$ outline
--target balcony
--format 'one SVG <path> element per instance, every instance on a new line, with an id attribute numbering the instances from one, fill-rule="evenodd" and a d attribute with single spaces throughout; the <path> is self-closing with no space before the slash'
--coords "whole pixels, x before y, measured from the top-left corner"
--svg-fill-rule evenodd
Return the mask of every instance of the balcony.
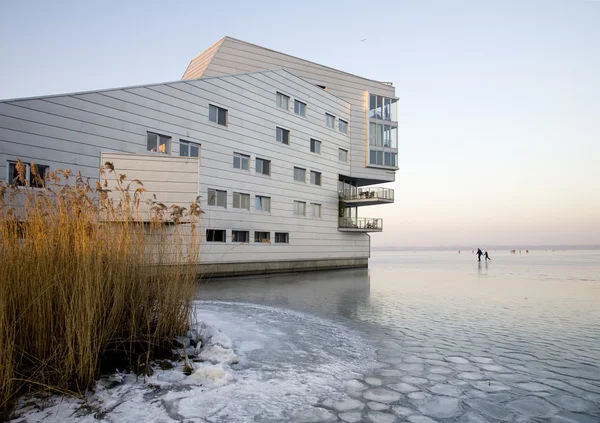
<path id="1" fill-rule="evenodd" d="M 355 188 L 351 190 L 345 190 L 341 192 L 341 200 L 348 206 L 363 206 L 383 204 L 394 203 L 394 189 L 376 187 L 374 188 Z"/>
<path id="2" fill-rule="evenodd" d="M 341 217 L 339 220 L 339 231 L 354 232 L 381 232 L 383 228 L 383 220 L 380 218 L 360 218 Z"/>

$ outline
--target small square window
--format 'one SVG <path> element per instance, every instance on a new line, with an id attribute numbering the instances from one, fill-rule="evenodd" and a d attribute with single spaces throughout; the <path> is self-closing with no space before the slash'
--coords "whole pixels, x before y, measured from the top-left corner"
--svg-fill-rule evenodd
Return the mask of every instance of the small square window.
<path id="1" fill-rule="evenodd" d="M 326 126 L 333 128 L 335 127 L 335 116 L 332 115 L 327 113 L 325 114 Z"/>
<path id="2" fill-rule="evenodd" d="M 232 230 L 232 242 L 241 243 L 248 243 L 249 241 L 249 231 Z"/>
<path id="3" fill-rule="evenodd" d="M 270 175 L 270 166 L 271 162 L 269 160 L 258 158 L 256 158 L 256 173 L 262 174 L 268 176 Z"/>
<path id="4" fill-rule="evenodd" d="M 271 210 L 270 203 L 271 205 L 271 199 L 270 197 L 262 196 L 257 195 L 255 198 L 255 208 L 256 212 L 270 212 Z"/>
<path id="5" fill-rule="evenodd" d="M 206 232 L 206 241 L 209 242 L 222 242 L 222 243 L 226 242 L 226 230 L 211 229 L 207 229 Z"/>
<path id="6" fill-rule="evenodd" d="M 276 101 L 277 107 L 287 110 L 289 110 L 289 103 L 290 97 L 284 94 L 277 92 L 277 96 Z"/>
<path id="7" fill-rule="evenodd" d="M 321 154 L 321 141 L 315 140 L 316 139 L 311 139 L 310 142 L 310 151 L 314 153 Z"/>
<path id="8" fill-rule="evenodd" d="M 254 243 L 270 243 L 270 232 L 260 231 L 255 231 Z"/>
<path id="9" fill-rule="evenodd" d="M 289 243 L 289 233 L 277 233 L 276 231 L 275 236 L 275 243 Z"/>
<path id="10" fill-rule="evenodd" d="M 24 167 L 24 174 L 23 176 L 25 183 L 20 177 L 17 167 L 17 162 L 8 162 L 8 183 L 12 185 L 21 186 L 25 186 L 26 184 L 31 187 L 38 188 L 43 188 L 45 184 L 45 176 L 49 169 L 49 166 L 26 163 L 23 163 Z M 33 165 L 37 171 L 37 177 L 32 170 Z"/>
<path id="11" fill-rule="evenodd" d="M 345 121 L 341 119 L 339 119 L 338 122 L 338 128 L 339 132 L 341 132 L 345 134 L 347 134 L 348 128 L 348 122 Z"/>
<path id="12" fill-rule="evenodd" d="M 208 188 L 208 201 L 207 201 L 209 206 L 214 206 L 226 208 L 227 204 L 227 192 L 223 190 L 219 190 Z"/>
<path id="13" fill-rule="evenodd" d="M 310 178 L 311 184 L 320 185 L 321 185 L 321 172 L 311 171 L 310 174 Z"/>
<path id="14" fill-rule="evenodd" d="M 151 152 L 155 152 L 165 154 L 170 154 L 170 144 L 171 138 L 166 136 L 154 133 L 148 132 L 147 135 L 147 150 Z"/>
<path id="15" fill-rule="evenodd" d="M 312 209 L 312 216 L 320 218 L 321 216 L 321 204 L 315 203 L 311 203 Z"/>
<path id="16" fill-rule="evenodd" d="M 245 170 L 249 170 L 249 162 L 250 156 L 239 153 L 234 153 L 233 156 L 233 167 L 237 169 Z"/>
<path id="17" fill-rule="evenodd" d="M 185 157 L 199 157 L 200 144 L 199 146 L 199 144 L 188 141 L 180 140 L 180 156 Z"/>
<path id="18" fill-rule="evenodd" d="M 306 104 L 298 100 L 295 100 L 294 103 L 294 113 L 301 116 L 305 116 L 306 110 Z"/>
<path id="19" fill-rule="evenodd" d="M 284 144 L 289 145 L 289 141 L 290 131 L 279 127 L 277 127 L 276 130 L 276 140 Z"/>
<path id="20" fill-rule="evenodd" d="M 249 194 L 234 192 L 233 195 L 233 208 L 244 209 L 249 210 L 250 206 L 250 196 Z"/>
<path id="21" fill-rule="evenodd" d="M 340 148 L 338 153 L 338 157 L 339 161 L 346 162 L 348 161 L 348 151 Z"/>
<path id="22" fill-rule="evenodd" d="M 306 171 L 307 170 L 302 168 L 296 167 L 294 167 L 294 180 L 302 182 L 306 182 L 306 176 L 305 178 Z"/>
<path id="23" fill-rule="evenodd" d="M 305 216 L 306 214 L 306 202 L 296 201 L 294 201 L 294 214 L 299 215 L 301 215 Z"/>
<path id="24" fill-rule="evenodd" d="M 220 125 L 227 126 L 228 111 L 226 109 L 213 105 L 209 105 L 209 120 L 216 123 Z"/>

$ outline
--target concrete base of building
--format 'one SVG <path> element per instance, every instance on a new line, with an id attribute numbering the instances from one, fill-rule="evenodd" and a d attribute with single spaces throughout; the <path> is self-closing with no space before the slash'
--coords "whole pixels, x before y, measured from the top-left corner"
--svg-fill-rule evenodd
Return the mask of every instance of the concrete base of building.
<path id="1" fill-rule="evenodd" d="M 350 258 L 348 259 L 333 259 L 285 261 L 259 262 L 219 263 L 201 264 L 199 270 L 199 275 L 201 279 L 207 279 L 224 277 L 284 273 L 315 271 L 354 268 L 364 268 L 368 267 L 368 258 Z"/>

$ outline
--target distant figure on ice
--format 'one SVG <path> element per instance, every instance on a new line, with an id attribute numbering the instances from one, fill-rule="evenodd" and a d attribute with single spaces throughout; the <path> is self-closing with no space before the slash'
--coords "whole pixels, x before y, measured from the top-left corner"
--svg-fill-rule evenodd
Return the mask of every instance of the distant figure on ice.
<path id="1" fill-rule="evenodd" d="M 486 261 L 489 260 L 491 261 L 491 258 L 489 256 L 487 251 L 485 251 L 485 259 Z"/>
<path id="2" fill-rule="evenodd" d="M 478 256 L 478 260 L 479 262 L 481 261 L 481 257 L 483 254 L 483 253 L 478 247 L 476 254 Z"/>

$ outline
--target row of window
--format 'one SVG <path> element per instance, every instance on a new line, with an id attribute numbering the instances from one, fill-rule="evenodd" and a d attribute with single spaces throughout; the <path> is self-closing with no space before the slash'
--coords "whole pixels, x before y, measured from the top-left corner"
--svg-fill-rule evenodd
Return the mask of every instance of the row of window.
<path id="1" fill-rule="evenodd" d="M 225 243 L 227 240 L 227 231 L 223 229 L 206 229 L 206 242 L 220 242 Z M 250 231 L 240 230 L 232 230 L 231 238 L 231 242 L 238 243 L 250 243 Z M 271 233 L 266 231 L 254 231 L 254 243 L 271 243 Z M 289 233 L 279 232 L 275 232 L 274 241 L 277 243 L 289 244 Z"/>
<path id="2" fill-rule="evenodd" d="M 250 156 L 242 153 L 234 152 L 233 155 L 233 168 L 243 170 L 249 171 Z M 256 157 L 255 162 L 255 172 L 261 174 L 268 176 L 270 175 L 271 165 L 271 160 Z M 294 180 L 306 183 L 306 168 L 294 167 Z M 311 170 L 310 173 L 310 183 L 316 185 L 322 186 L 322 174 L 323 173 Z"/>
<path id="3" fill-rule="evenodd" d="M 277 107 L 285 110 L 289 112 L 290 108 L 290 97 L 287 95 L 277 91 L 276 96 L 276 103 Z M 306 110 L 307 104 L 297 99 L 294 99 L 294 113 L 301 116 L 306 117 Z M 326 126 L 332 129 L 335 129 L 336 118 L 333 114 L 325 113 L 325 122 Z M 337 119 L 338 123 L 338 131 L 347 134 L 348 132 L 348 122 L 342 119 Z"/>
<path id="4" fill-rule="evenodd" d="M 31 170 L 31 163 L 23 163 L 25 167 L 25 174 L 24 176 L 28 186 L 36 188 L 42 188 L 44 185 L 44 181 L 46 174 L 49 170 L 49 166 L 45 165 L 36 164 L 37 171 L 38 177 L 35 176 Z M 8 161 L 8 184 L 15 184 L 18 186 L 23 186 L 27 185 L 19 178 L 19 173 L 17 169 L 17 162 Z"/>

